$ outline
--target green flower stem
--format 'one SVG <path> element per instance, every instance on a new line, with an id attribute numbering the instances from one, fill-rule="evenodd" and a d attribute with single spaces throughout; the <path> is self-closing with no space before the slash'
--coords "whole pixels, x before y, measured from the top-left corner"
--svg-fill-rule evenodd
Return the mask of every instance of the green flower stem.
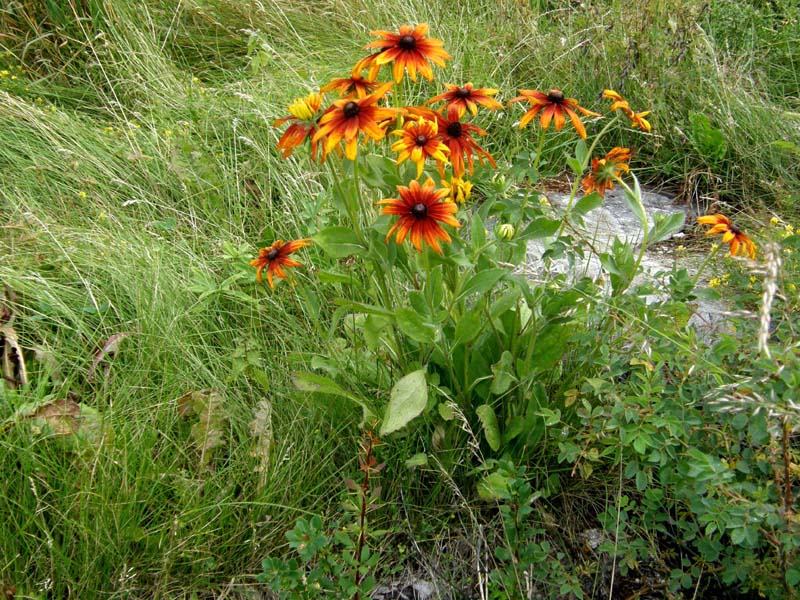
<path id="1" fill-rule="evenodd" d="M 544 143 L 545 135 L 546 130 L 540 126 L 539 129 L 540 129 L 539 138 L 536 151 L 536 155 L 532 167 L 533 171 L 535 171 L 538 179 L 538 165 L 539 165 Z"/>
<path id="2" fill-rule="evenodd" d="M 358 212 L 358 198 L 352 198 L 349 194 L 344 195 L 340 182 L 341 168 L 338 174 L 332 165 L 330 165 L 330 161 L 326 161 L 328 167 L 335 191 L 342 200 L 344 204 L 346 212 L 355 232 L 358 236 L 360 240 L 366 243 L 366 239 L 361 228 Z M 354 199 L 356 204 L 354 207 Z M 354 163 L 354 170 L 356 166 Z"/>
<path id="3" fill-rule="evenodd" d="M 721 245 L 715 244 L 711 251 L 707 256 L 701 265 L 692 281 L 692 289 L 696 288 L 697 285 L 702 274 L 708 265 L 716 256 L 720 250 Z"/>

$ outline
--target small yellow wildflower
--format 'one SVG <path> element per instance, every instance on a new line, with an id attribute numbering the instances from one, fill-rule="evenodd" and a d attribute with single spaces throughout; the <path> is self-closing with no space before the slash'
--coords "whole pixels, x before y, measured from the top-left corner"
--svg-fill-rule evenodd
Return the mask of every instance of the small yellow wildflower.
<path id="1" fill-rule="evenodd" d="M 545 195 L 543 195 L 539 197 L 539 204 L 546 207 L 550 207 L 551 205 L 550 201 L 549 200 Z"/>
<path id="2" fill-rule="evenodd" d="M 81 190 L 82 191 L 78 191 L 77 195 L 82 199 L 86 199 L 87 198 L 87 194 L 85 191 Z"/>
<path id="3" fill-rule="evenodd" d="M 788 286 L 789 290 L 793 292 L 797 291 L 797 285 L 793 283 L 790 283 Z"/>
<path id="4" fill-rule="evenodd" d="M 458 177 L 452 177 L 450 181 L 442 180 L 442 186 L 450 191 L 449 196 L 450 200 L 460 205 L 462 205 L 471 197 L 472 183 L 464 180 Z"/>
<path id="5" fill-rule="evenodd" d="M 708 283 L 708 287 L 713 289 L 720 286 L 722 282 L 720 278 L 714 277 Z"/>
<path id="6" fill-rule="evenodd" d="M 780 222 L 780 220 L 776 217 L 773 216 L 770 220 L 770 224 L 774 226 L 778 225 Z"/>
<path id="7" fill-rule="evenodd" d="M 10 75 L 10 71 L 3 69 L 4 70 L 0 70 L 0 77 L 6 77 Z"/>
<path id="8" fill-rule="evenodd" d="M 711 247 L 711 251 L 717 251 L 719 248 L 719 244 L 715 243 L 712 243 Z"/>
<path id="9" fill-rule="evenodd" d="M 685 246 L 681 244 L 676 247 L 676 251 L 679 253 L 685 252 L 686 251 L 686 247 Z"/>
<path id="10" fill-rule="evenodd" d="M 173 135 L 173 131 L 170 129 L 165 129 L 164 132 L 163 132 L 166 137 L 170 137 Z"/>
<path id="11" fill-rule="evenodd" d="M 794 227 L 790 224 L 788 224 L 784 226 L 784 231 L 783 236 L 784 238 L 792 236 L 795 232 Z"/>

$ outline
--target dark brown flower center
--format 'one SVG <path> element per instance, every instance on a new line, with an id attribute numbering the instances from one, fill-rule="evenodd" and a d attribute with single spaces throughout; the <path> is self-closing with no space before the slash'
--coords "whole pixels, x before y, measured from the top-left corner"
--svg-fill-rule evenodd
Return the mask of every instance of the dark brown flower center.
<path id="1" fill-rule="evenodd" d="M 455 121 L 448 124 L 446 130 L 449 136 L 456 138 L 460 137 L 462 134 L 462 126 L 460 122 Z"/>
<path id="2" fill-rule="evenodd" d="M 459 88 L 455 93 L 456 98 L 463 98 L 461 99 L 467 98 L 471 96 L 471 91 L 465 87 L 461 87 L 463 88 Z"/>
<path id="3" fill-rule="evenodd" d="M 564 101 L 564 95 L 562 91 L 558 89 L 551 89 L 548 94 L 547 98 L 550 103 L 559 104 Z"/>
<path id="4" fill-rule="evenodd" d="M 267 255 L 267 259 L 270 261 L 274 260 L 278 255 L 279 253 L 279 249 L 272 248 Z"/>
<path id="5" fill-rule="evenodd" d="M 426 217 L 428 208 L 426 204 L 420 202 L 415 204 L 414 205 L 411 210 L 411 214 L 415 217 L 419 219 Z"/>
<path id="6" fill-rule="evenodd" d="M 398 44 L 402 49 L 407 50 L 413 50 L 416 46 L 416 39 L 411 35 L 405 35 L 400 38 Z"/>
<path id="7" fill-rule="evenodd" d="M 346 118 L 352 118 L 359 114 L 360 108 L 358 104 L 354 101 L 350 101 L 344 105 L 343 109 L 343 113 Z"/>
<path id="8" fill-rule="evenodd" d="M 414 141 L 417 146 L 424 146 L 427 144 L 428 140 L 427 136 L 423 135 L 424 134 L 420 134 L 416 136 Z"/>
<path id="9" fill-rule="evenodd" d="M 728 228 L 732 234 L 733 233 L 734 235 L 738 235 L 741 233 L 741 229 L 736 226 L 737 225 L 731 224 L 730 224 Z"/>

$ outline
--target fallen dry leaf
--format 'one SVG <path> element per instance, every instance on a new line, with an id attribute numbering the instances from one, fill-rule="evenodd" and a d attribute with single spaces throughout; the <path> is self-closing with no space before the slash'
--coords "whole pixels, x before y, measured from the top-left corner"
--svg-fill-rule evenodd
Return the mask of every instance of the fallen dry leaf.
<path id="1" fill-rule="evenodd" d="M 15 330 L 10 324 L 6 324 L 0 327 L 0 347 L 2 350 L 2 364 L 3 378 L 11 388 L 27 385 L 28 381 L 23 352 L 18 342 L 18 338 Z"/>
<path id="2" fill-rule="evenodd" d="M 87 381 L 90 382 L 93 380 L 97 368 L 102 364 L 104 375 L 108 377 L 110 366 L 107 359 L 112 359 L 116 354 L 122 341 L 129 336 L 124 332 L 110 336 L 101 349 L 97 352 L 87 375 Z"/>

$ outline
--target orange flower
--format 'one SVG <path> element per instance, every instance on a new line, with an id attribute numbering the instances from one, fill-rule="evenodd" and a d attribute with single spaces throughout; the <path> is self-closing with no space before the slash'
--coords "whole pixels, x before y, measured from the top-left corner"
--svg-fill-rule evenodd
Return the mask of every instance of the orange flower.
<path id="1" fill-rule="evenodd" d="M 316 159 L 317 147 L 317 141 L 313 139 L 313 135 L 318 131 L 317 121 L 322 101 L 322 94 L 312 94 L 306 97 L 295 99 L 293 103 L 288 106 L 289 116 L 275 120 L 272 126 L 277 127 L 288 121 L 295 121 L 283 134 L 279 140 L 277 147 L 282 153 L 283 158 L 288 158 L 296 147 L 300 145 L 307 139 L 311 138 L 312 159 Z"/>
<path id="2" fill-rule="evenodd" d="M 431 120 L 435 120 L 442 142 L 448 147 L 450 152 L 449 156 L 453 169 L 454 176 L 461 177 L 465 174 L 465 157 L 471 175 L 474 169 L 473 154 L 478 157 L 480 163 L 485 159 L 496 169 L 496 163 L 490 154 L 476 143 L 471 134 L 476 134 L 482 136 L 486 135 L 486 131 L 474 125 L 460 122 L 457 107 L 449 107 L 446 116 L 427 108 L 419 108 L 415 107 L 408 109 L 410 113 L 418 115 Z"/>
<path id="3" fill-rule="evenodd" d="M 334 78 L 326 85 L 319 90 L 322 92 L 337 90 L 342 97 L 355 95 L 359 98 L 364 98 L 378 88 L 381 84 L 375 81 L 375 77 L 369 72 L 366 78 L 361 76 L 362 69 L 356 65 L 349 78 Z"/>
<path id="4" fill-rule="evenodd" d="M 452 239 L 439 224 L 439 222 L 460 228 L 460 224 L 453 215 L 458 211 L 456 204 L 446 199 L 451 191 L 447 189 L 436 189 L 433 180 L 429 178 L 421 187 L 418 181 L 411 181 L 408 187 L 397 186 L 400 195 L 399 199 L 385 199 L 376 204 L 385 204 L 380 213 L 400 216 L 399 220 L 392 226 L 386 237 L 386 243 L 396 230 L 396 243 L 401 245 L 409 233 L 412 244 L 420 252 L 423 239 L 436 253 L 443 254 L 438 240 L 449 243 Z"/>
<path id="5" fill-rule="evenodd" d="M 345 144 L 345 153 L 348 159 L 354 160 L 357 154 L 359 133 L 363 133 L 374 140 L 381 140 L 385 135 L 385 130 L 381 125 L 383 121 L 387 122 L 397 113 L 396 109 L 377 107 L 377 103 L 386 93 L 393 84 L 387 83 L 371 94 L 362 98 L 345 98 L 334 102 L 319 119 L 319 129 L 312 138 L 313 143 L 325 138 L 323 158 L 344 140 Z"/>
<path id="6" fill-rule="evenodd" d="M 450 84 L 444 84 L 448 91 L 435 97 L 430 99 L 426 104 L 431 104 L 446 99 L 445 110 L 453 106 L 457 107 L 459 118 L 463 116 L 468 108 L 474 117 L 477 113 L 477 103 L 491 110 L 502 109 L 502 105 L 498 101 L 491 97 L 496 94 L 499 90 L 487 88 L 473 89 L 473 84 L 469 82 L 461 87 Z"/>
<path id="7" fill-rule="evenodd" d="M 619 94 L 613 90 L 607 89 L 602 92 L 603 97 L 614 101 L 610 107 L 610 111 L 621 110 L 628 116 L 631 121 L 631 128 L 640 128 L 644 131 L 651 132 L 651 125 L 644 117 L 650 114 L 650 111 L 637 113 L 631 109 L 628 102 Z"/>
<path id="8" fill-rule="evenodd" d="M 442 48 L 443 44 L 441 40 L 426 37 L 429 29 L 427 24 L 423 23 L 413 28 L 408 25 L 401 26 L 398 33 L 381 30 L 372 31 L 370 34 L 384 38 L 367 44 L 366 49 L 377 48 L 381 50 L 374 61 L 378 66 L 394 62 L 393 73 L 395 82 L 401 82 L 404 70 L 408 72 L 412 80 L 416 81 L 417 70 L 428 80 L 433 80 L 433 74 L 429 62 L 430 61 L 442 67 L 451 56 Z"/>
<path id="9" fill-rule="evenodd" d="M 630 148 L 614 147 L 603 159 L 592 158 L 592 170 L 581 182 L 585 193 L 589 194 L 595 191 L 603 198 L 606 190 L 612 190 L 614 179 L 619 178 L 623 173 L 629 173 L 629 166 L 625 163 L 631 159 Z"/>
<path id="10" fill-rule="evenodd" d="M 741 252 L 742 255 L 748 254 L 751 259 L 755 260 L 756 247 L 750 238 L 745 234 L 725 216 L 721 214 L 713 214 L 715 215 L 703 216 L 697 218 L 698 223 L 706 225 L 713 225 L 713 227 L 706 232 L 706 235 L 718 234 L 722 234 L 722 242 L 729 244 L 730 255 L 735 256 Z"/>
<path id="11" fill-rule="evenodd" d="M 440 166 L 439 170 L 442 170 L 441 164 L 448 161 L 446 155 L 450 152 L 448 147 L 443 144 L 438 134 L 438 127 L 436 121 L 429 121 L 423 118 L 416 120 L 408 120 L 401 130 L 394 131 L 393 134 L 401 136 L 399 140 L 392 144 L 391 149 L 399 154 L 397 161 L 398 165 L 409 158 L 417 165 L 417 179 L 421 176 L 426 158 L 430 157 L 436 160 Z"/>
<path id="12" fill-rule="evenodd" d="M 560 89 L 552 89 L 546 94 L 536 90 L 527 90 L 519 89 L 520 96 L 513 99 L 509 103 L 526 100 L 533 106 L 520 119 L 520 129 L 524 127 L 541 112 L 540 122 L 543 129 L 547 129 L 554 120 L 556 132 L 560 130 L 566 122 L 565 114 L 569 117 L 578 134 L 586 140 L 586 131 L 579 117 L 575 111 L 576 109 L 586 116 L 597 117 L 601 115 L 581 107 L 575 98 L 566 98 Z"/>
<path id="13" fill-rule="evenodd" d="M 286 278 L 287 274 L 282 267 L 295 267 L 302 266 L 301 263 L 287 257 L 299 249 L 310 245 L 311 239 L 299 239 L 284 244 L 283 240 L 278 240 L 268 247 L 260 249 L 258 258 L 252 260 L 248 265 L 257 267 L 256 278 L 259 283 L 262 282 L 262 272 L 266 267 L 268 281 L 271 289 L 274 289 L 273 275 L 282 278 Z"/>

